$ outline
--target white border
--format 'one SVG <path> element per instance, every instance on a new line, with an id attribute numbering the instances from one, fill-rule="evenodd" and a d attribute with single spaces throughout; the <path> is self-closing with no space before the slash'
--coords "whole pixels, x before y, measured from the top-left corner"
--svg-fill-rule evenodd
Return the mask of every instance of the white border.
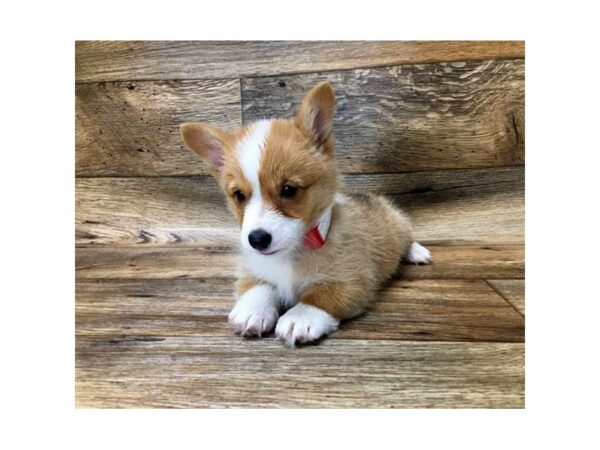
<path id="1" fill-rule="evenodd" d="M 4 271 L 2 325 L 3 350 L 2 395 L 5 417 L 1 440 L 24 447 L 79 444 L 87 448 L 205 446 L 211 448 L 272 445 L 296 448 L 312 446 L 377 448 L 390 447 L 499 448 L 549 445 L 579 449 L 594 441 L 594 409 L 598 399 L 597 340 L 598 294 L 594 286 L 598 264 L 593 258 L 598 252 L 598 205 L 596 180 L 598 101 L 595 15 L 585 2 L 572 1 L 566 4 L 505 1 L 496 3 L 453 1 L 403 4 L 377 1 L 356 4 L 307 1 L 299 2 L 191 3 L 176 2 L 101 2 L 94 4 L 49 2 L 4 6 L 5 27 L 2 31 L 3 66 L 2 225 Z M 359 411 L 117 411 L 73 410 L 73 261 L 74 39 L 215 39 L 527 39 L 527 411 Z"/>

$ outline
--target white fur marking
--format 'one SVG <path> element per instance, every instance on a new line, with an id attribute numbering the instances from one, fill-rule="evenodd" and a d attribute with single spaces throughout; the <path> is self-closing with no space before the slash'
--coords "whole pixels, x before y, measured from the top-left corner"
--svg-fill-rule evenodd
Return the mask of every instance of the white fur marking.
<path id="1" fill-rule="evenodd" d="M 238 158 L 244 175 L 252 185 L 252 195 L 245 209 L 243 224 L 240 238 L 243 249 L 253 253 L 260 253 L 251 247 L 248 241 L 248 237 L 251 232 L 258 229 L 262 229 L 272 235 L 272 241 L 267 251 L 286 251 L 291 250 L 301 241 L 303 225 L 301 220 L 288 218 L 277 212 L 266 208 L 262 199 L 258 174 L 260 169 L 260 162 L 264 144 L 270 130 L 271 123 L 267 120 L 262 120 L 254 124 L 248 134 L 240 143 L 238 149 Z"/>
<path id="2" fill-rule="evenodd" d="M 286 307 L 292 307 L 297 301 L 296 291 L 294 287 L 295 283 L 292 261 L 288 254 L 263 255 L 255 251 L 244 251 L 241 256 L 241 261 L 240 274 L 249 274 L 257 278 L 264 280 L 277 288 L 277 294 L 282 305 Z"/>
<path id="3" fill-rule="evenodd" d="M 407 261 L 413 264 L 429 264 L 432 259 L 429 250 L 417 242 L 415 240 L 411 245 L 405 257 L 406 261 Z"/>
<path id="4" fill-rule="evenodd" d="M 238 147 L 239 162 L 244 175 L 252 185 L 253 195 L 256 193 L 260 194 L 258 175 L 261 156 L 264 144 L 271 125 L 269 120 L 262 120 L 253 124 L 248 134 L 243 138 Z"/>
<path id="5" fill-rule="evenodd" d="M 339 325 L 339 321 L 325 311 L 310 305 L 299 303 L 282 316 L 277 324 L 275 332 L 278 337 L 285 341 L 286 345 L 293 346 L 297 343 L 307 343 L 315 340 L 336 330 Z"/>
<path id="6" fill-rule="evenodd" d="M 242 295 L 237 301 L 228 318 L 229 323 L 234 326 L 235 330 L 243 336 L 250 335 L 258 335 L 259 337 L 265 332 L 271 331 L 275 325 L 279 316 L 277 304 L 277 298 L 273 288 L 267 285 L 257 285 L 252 288 Z"/>

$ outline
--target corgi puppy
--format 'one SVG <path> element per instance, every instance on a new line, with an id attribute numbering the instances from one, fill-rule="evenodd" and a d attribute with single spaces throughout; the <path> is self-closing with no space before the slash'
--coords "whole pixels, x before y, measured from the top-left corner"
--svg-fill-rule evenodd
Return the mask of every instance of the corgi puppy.
<path id="1" fill-rule="evenodd" d="M 342 320 L 351 318 L 363 312 L 376 298 L 378 289 L 396 270 L 402 256 L 410 263 L 425 264 L 431 261 L 429 250 L 412 241 L 410 220 L 385 198 L 371 194 L 344 194 L 340 192 L 340 176 L 334 155 L 333 121 L 335 98 L 330 82 L 324 82 L 313 88 L 304 98 L 294 120 L 263 120 L 247 125 L 237 132 L 226 132 L 204 123 L 186 123 L 181 126 L 182 139 L 187 146 L 209 164 L 210 172 L 216 179 L 241 227 L 241 254 L 236 285 L 236 302 L 227 320 L 241 336 L 260 336 L 275 329 L 275 334 L 289 346 L 312 342 L 336 330 Z"/>

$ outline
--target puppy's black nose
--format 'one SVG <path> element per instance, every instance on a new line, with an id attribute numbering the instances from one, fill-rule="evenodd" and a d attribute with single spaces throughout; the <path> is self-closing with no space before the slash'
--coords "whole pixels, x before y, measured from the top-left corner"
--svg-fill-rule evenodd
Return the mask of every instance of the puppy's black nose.
<path id="1" fill-rule="evenodd" d="M 271 235 L 264 230 L 258 229 L 251 232 L 248 237 L 249 242 L 252 247 L 258 250 L 265 250 L 270 244 L 272 239 Z"/>

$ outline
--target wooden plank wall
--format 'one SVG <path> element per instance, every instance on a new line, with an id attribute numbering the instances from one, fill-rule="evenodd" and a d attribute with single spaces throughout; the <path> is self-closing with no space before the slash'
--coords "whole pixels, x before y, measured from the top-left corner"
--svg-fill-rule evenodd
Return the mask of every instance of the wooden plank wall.
<path id="1" fill-rule="evenodd" d="M 524 101 L 524 42 L 440 42 L 204 42 L 84 41 L 76 43 L 76 258 L 77 404 L 86 406 L 523 406 L 524 276 L 524 172 L 525 150 Z M 305 92 L 321 80 L 331 80 L 338 99 L 334 126 L 338 160 L 348 189 L 385 193 L 414 218 L 417 239 L 432 248 L 435 262 L 431 267 L 402 267 L 370 315 L 349 323 L 324 344 L 290 355 L 270 341 L 242 343 L 229 333 L 224 317 L 231 306 L 231 277 L 238 230 L 205 166 L 182 146 L 177 126 L 184 121 L 205 121 L 230 130 L 263 117 L 291 117 Z M 339 382 L 335 388 L 300 368 L 329 358 L 356 358 L 356 364 L 371 364 L 356 351 L 366 347 L 378 357 L 396 362 L 399 376 L 414 376 L 418 383 L 389 383 L 381 366 L 373 365 L 374 395 L 352 388 L 352 378 L 365 375 L 333 371 Z M 262 382 L 259 373 L 242 373 L 240 362 L 258 358 L 271 369 L 273 383 Z M 210 375 L 217 370 L 240 382 L 225 395 L 221 383 Z M 401 362 L 412 355 L 429 355 L 431 367 L 404 366 Z M 289 385 L 311 379 L 316 389 L 290 394 Z M 431 374 L 444 369 L 449 377 L 439 381 Z M 209 358 L 211 351 L 224 361 L 220 367 Z M 181 373 L 181 385 L 172 378 Z M 447 352 L 458 357 L 449 362 Z"/>

